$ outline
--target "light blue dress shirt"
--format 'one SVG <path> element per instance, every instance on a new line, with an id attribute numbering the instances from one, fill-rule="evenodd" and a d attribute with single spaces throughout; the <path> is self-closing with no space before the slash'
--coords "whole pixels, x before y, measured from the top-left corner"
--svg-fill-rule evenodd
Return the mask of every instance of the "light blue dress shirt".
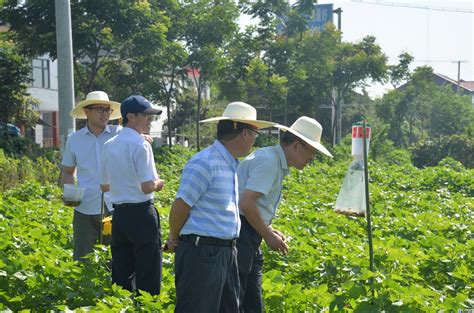
<path id="1" fill-rule="evenodd" d="M 233 239 L 238 237 L 240 232 L 240 220 L 238 206 L 238 184 L 236 170 L 237 170 L 238 162 L 225 147 L 217 139 L 212 145 L 193 156 L 188 162 L 183 170 L 180 185 L 176 198 L 180 198 L 191 207 L 190 215 L 180 231 L 180 235 L 193 234 L 218 238 L 223 239 Z"/>
<path id="2" fill-rule="evenodd" d="M 239 194 L 241 195 L 245 189 L 257 192 L 262 193 L 262 197 L 258 198 L 256 203 L 259 213 L 266 225 L 270 225 L 281 199 L 283 178 L 289 173 L 287 161 L 283 149 L 279 144 L 275 146 L 262 148 L 257 150 L 245 158 L 238 166 Z M 241 210 L 240 214 L 245 215 Z"/>
<path id="3" fill-rule="evenodd" d="M 90 132 L 87 126 L 69 135 L 67 140 L 65 149 L 63 154 L 62 165 L 69 167 L 76 167 L 77 183 L 79 187 L 86 188 L 83 199 L 80 205 L 75 208 L 78 212 L 89 215 L 101 214 L 101 200 L 100 177 L 101 169 L 100 167 L 102 150 L 105 143 L 107 141 L 116 135 L 122 130 L 122 126 L 116 125 L 106 125 L 104 130 L 98 137 Z M 105 193 L 105 201 L 109 210 L 113 210 L 110 202 L 109 193 Z"/>

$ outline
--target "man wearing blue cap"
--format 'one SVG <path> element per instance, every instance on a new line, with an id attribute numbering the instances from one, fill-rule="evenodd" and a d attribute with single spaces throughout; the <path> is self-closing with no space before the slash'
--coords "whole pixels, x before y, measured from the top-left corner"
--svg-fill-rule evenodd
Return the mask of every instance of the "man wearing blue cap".
<path id="1" fill-rule="evenodd" d="M 157 174 L 151 145 L 141 135 L 149 132 L 151 122 L 155 116 L 161 114 L 161 110 L 153 108 L 148 100 L 141 96 L 135 95 L 127 98 L 122 102 L 120 107 L 124 128 L 118 135 L 106 142 L 102 153 L 101 174 L 101 186 L 103 191 L 109 190 L 114 209 L 111 251 L 113 260 L 112 281 L 128 290 L 133 291 L 131 278 L 135 272 L 136 289 L 146 291 L 153 295 L 160 294 L 161 274 L 161 242 L 160 221 L 158 213 L 153 204 L 154 192 L 162 189 L 164 182 Z"/>

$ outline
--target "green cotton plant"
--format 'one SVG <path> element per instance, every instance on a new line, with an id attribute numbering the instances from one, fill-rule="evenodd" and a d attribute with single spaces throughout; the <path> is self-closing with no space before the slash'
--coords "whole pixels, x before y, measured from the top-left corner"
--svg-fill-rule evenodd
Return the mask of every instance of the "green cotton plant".
<path id="1" fill-rule="evenodd" d="M 473 308 L 472 280 L 474 265 L 474 246 L 472 221 L 474 217 L 474 170 L 465 168 L 448 160 L 436 167 L 419 169 L 408 164 L 398 165 L 370 161 L 369 166 L 374 258 L 374 272 L 369 271 L 366 219 L 346 216 L 334 212 L 335 200 L 350 161 L 344 158 L 325 162 L 316 161 L 302 171 L 292 169 L 283 186 L 283 197 L 273 225 L 288 237 L 289 253 L 285 256 L 271 250 L 263 242 L 262 249 L 265 256 L 263 282 L 264 312 L 415 312 L 452 311 Z M 0 310 L 78 311 L 174 312 L 176 298 L 173 269 L 174 254 L 163 254 L 163 278 L 160 296 L 151 296 L 145 292 L 133 297 L 130 292 L 112 284 L 111 274 L 105 266 L 110 258 L 110 248 L 98 245 L 88 257 L 88 262 L 80 264 L 72 260 L 72 209 L 63 205 L 60 199 L 61 191 L 58 187 L 30 180 L 2 193 L 0 200 Z M 166 182 L 164 189 L 155 194 L 155 204 L 160 214 L 163 239 L 167 237 L 169 209 L 176 195 L 182 169 L 194 152 L 176 146 L 170 151 L 166 147 L 155 151 L 156 164 L 161 176 Z"/>

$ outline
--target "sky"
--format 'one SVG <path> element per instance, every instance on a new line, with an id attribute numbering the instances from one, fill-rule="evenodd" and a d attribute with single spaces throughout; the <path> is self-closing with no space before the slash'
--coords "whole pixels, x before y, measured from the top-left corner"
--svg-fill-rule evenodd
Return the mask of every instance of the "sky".
<path id="1" fill-rule="evenodd" d="M 333 1 L 319 0 L 317 4 L 325 4 L 332 3 L 334 9 L 339 7 L 343 9 L 341 22 L 344 41 L 357 42 L 367 35 L 374 36 L 384 52 L 388 57 L 389 64 L 396 64 L 398 55 L 404 52 L 410 53 L 415 59 L 412 65 L 412 69 L 418 66 L 427 65 L 433 67 L 434 71 L 456 80 L 458 75 L 458 66 L 457 61 L 461 61 L 460 78 L 467 81 L 474 81 L 474 0 L 457 0 L 449 1 L 392 0 L 388 1 L 376 0 L 351 0 Z M 384 86 L 376 85 L 368 88 L 371 97 L 378 97 L 390 89 L 389 85 Z M 472 13 L 447 11 L 450 9 L 461 9 Z M 335 13 L 334 22 L 337 26 L 337 17 Z M 416 8 L 411 6 L 430 8 Z M 448 9 L 441 12 L 440 9 Z"/>

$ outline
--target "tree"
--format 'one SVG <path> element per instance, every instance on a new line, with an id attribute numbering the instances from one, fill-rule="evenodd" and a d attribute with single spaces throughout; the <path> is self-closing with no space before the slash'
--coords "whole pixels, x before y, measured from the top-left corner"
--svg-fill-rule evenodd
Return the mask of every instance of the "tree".
<path id="1" fill-rule="evenodd" d="M 433 71 L 431 67 L 423 66 L 417 68 L 410 74 L 411 78 L 406 84 L 388 93 L 376 103 L 376 115 L 389 126 L 389 138 L 399 147 L 408 147 L 426 139 L 431 140 L 445 136 L 466 133 L 474 124 L 474 109 L 468 96 L 461 96 L 448 87 L 440 87 L 433 82 Z"/>
<path id="2" fill-rule="evenodd" d="M 164 14 L 163 8 L 169 2 L 156 0 L 143 1 L 111 0 L 71 0 L 73 47 L 73 52 L 76 86 L 79 94 L 85 94 L 104 85 L 108 65 L 117 70 L 116 64 L 142 54 L 151 50 L 156 51 L 163 46 L 169 21 Z M 46 0 L 35 0 L 19 2 L 15 0 L 6 0 L 0 18 L 10 24 L 10 30 L 15 41 L 19 43 L 22 52 L 32 57 L 49 54 L 54 60 L 57 56 L 56 49 L 55 16 L 54 1 Z"/>
<path id="3" fill-rule="evenodd" d="M 348 92 L 357 88 L 362 88 L 366 87 L 368 79 L 374 82 L 382 82 L 385 80 L 387 71 L 387 57 L 382 51 L 379 45 L 375 44 L 375 37 L 369 36 L 365 36 L 360 43 L 341 43 L 338 48 L 335 58 L 335 67 L 332 76 L 332 83 L 335 90 L 335 94 L 332 98 L 332 103 L 334 107 L 335 115 L 333 123 L 332 135 L 340 139 L 340 134 L 336 134 L 336 122 L 340 117 L 342 102 L 343 99 Z"/>
<path id="4" fill-rule="evenodd" d="M 27 89 L 31 80 L 30 75 L 31 70 L 29 60 L 20 54 L 17 47 L 13 42 L 6 39 L 5 36 L 0 36 L 0 94 L 2 95 L 0 99 L 0 121 L 6 123 L 14 123 L 18 124 L 35 125 L 39 115 L 34 110 L 37 104 L 35 100 L 31 98 L 27 92 Z"/>
<path id="5" fill-rule="evenodd" d="M 410 71 L 409 66 L 414 59 L 410 54 L 405 52 L 398 56 L 399 62 L 398 64 L 388 66 L 388 70 L 391 84 L 395 88 L 399 87 L 402 82 L 408 80 L 410 77 Z"/>
<path id="6" fill-rule="evenodd" d="M 184 34 L 187 48 L 189 54 L 187 63 L 190 68 L 192 77 L 194 81 L 197 91 L 196 145 L 198 150 L 200 149 L 199 130 L 199 124 L 202 101 L 202 93 L 205 87 L 210 85 L 212 79 L 216 78 L 217 74 L 224 63 L 224 48 L 237 30 L 236 20 L 238 16 L 238 9 L 234 2 L 229 0 L 221 1 L 201 0 L 195 1 L 187 0 L 185 6 L 185 20 L 187 21 Z"/>

